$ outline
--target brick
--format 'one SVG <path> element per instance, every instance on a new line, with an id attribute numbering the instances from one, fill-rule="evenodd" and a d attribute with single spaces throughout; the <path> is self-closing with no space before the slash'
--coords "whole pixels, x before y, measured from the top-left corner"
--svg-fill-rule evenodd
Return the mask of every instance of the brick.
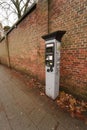
<path id="1" fill-rule="evenodd" d="M 87 100 L 87 87 L 86 89 L 87 83 L 87 1 L 85 0 L 68 0 L 70 1 L 64 0 L 57 0 L 59 1 L 53 0 L 49 1 L 49 12 L 48 11 L 48 0 L 39 0 L 35 10 L 22 20 L 18 26 L 11 31 L 8 36 L 9 47 L 10 59 L 10 63 L 12 67 L 24 72 L 28 74 L 30 74 L 38 78 L 41 82 L 45 82 L 45 66 L 44 62 L 45 50 L 45 43 L 43 39 L 40 37 L 44 35 L 44 34 L 48 34 L 48 29 L 50 33 L 59 30 L 66 30 L 66 34 L 64 36 L 62 40 L 61 49 L 61 54 L 60 75 L 60 84 L 63 88 L 67 88 L 70 92 L 83 97 L 84 97 L 84 94 Z M 8 54 L 7 52 L 5 40 L 3 40 L 0 44 L 0 61 L 3 63 L 8 65 Z M 72 91 L 74 87 L 75 91 Z"/>

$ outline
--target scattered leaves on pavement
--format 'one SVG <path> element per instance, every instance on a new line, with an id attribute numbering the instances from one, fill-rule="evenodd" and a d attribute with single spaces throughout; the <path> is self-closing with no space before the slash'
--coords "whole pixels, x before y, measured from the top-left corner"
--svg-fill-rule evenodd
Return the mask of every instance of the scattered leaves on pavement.
<path id="1" fill-rule="evenodd" d="M 63 109 L 65 111 L 69 112 L 71 116 L 71 117 L 75 118 L 74 117 L 78 118 L 82 120 L 84 120 L 85 124 L 87 124 L 87 102 L 83 101 L 84 100 L 80 101 L 76 99 L 70 94 L 68 94 L 63 91 L 62 91 L 58 97 L 58 99 L 56 100 L 59 107 Z M 25 83 L 26 86 L 30 88 L 34 87 L 38 87 L 40 91 L 40 96 L 44 96 L 45 95 L 44 91 L 44 87 L 39 81 L 32 77 L 25 74 L 23 74 L 14 70 L 9 71 L 9 69 L 7 69 L 9 73 L 10 72 L 12 75 L 15 75 L 11 77 L 15 77 L 14 76 L 20 79 L 21 79 L 21 81 Z"/>
<path id="2" fill-rule="evenodd" d="M 60 107 L 64 110 L 68 111 L 72 117 L 75 117 L 85 121 L 86 125 L 87 123 L 87 102 L 83 101 L 84 100 L 80 101 L 79 101 L 72 96 L 73 95 L 68 94 L 63 91 L 61 92 L 60 93 L 58 100 L 57 98 L 57 103 L 59 107 Z"/>

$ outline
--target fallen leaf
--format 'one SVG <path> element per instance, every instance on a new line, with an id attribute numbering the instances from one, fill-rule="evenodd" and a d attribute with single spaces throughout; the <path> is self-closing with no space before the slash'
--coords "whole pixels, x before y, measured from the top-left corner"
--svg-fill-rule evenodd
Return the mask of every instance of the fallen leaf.
<path id="1" fill-rule="evenodd" d="M 75 109 L 76 113 L 81 113 L 81 107 L 79 106 L 78 105 Z"/>
<path id="2" fill-rule="evenodd" d="M 74 112 L 70 112 L 71 117 L 74 118 L 75 117 L 75 113 Z"/>
<path id="3" fill-rule="evenodd" d="M 57 100 L 57 102 L 58 106 L 64 110 L 65 110 L 70 113 L 71 117 L 75 117 L 80 119 L 83 120 L 86 118 L 87 120 L 87 114 L 86 115 L 87 111 L 87 102 L 83 101 L 84 100 L 80 101 L 76 99 L 70 94 L 68 94 L 63 91 L 62 93 L 61 91 Z M 85 122 L 86 125 L 87 121 L 86 119 Z"/>
<path id="4" fill-rule="evenodd" d="M 42 92 L 40 92 L 40 95 L 42 96 L 46 95 Z"/>
<path id="5" fill-rule="evenodd" d="M 74 98 L 70 98 L 69 101 L 70 104 L 72 105 L 76 104 L 76 99 Z"/>
<path id="6" fill-rule="evenodd" d="M 69 107 L 71 112 L 72 110 L 74 113 L 75 109 L 75 106 L 70 104 Z"/>
<path id="7" fill-rule="evenodd" d="M 84 101 L 82 101 L 81 104 L 84 108 L 86 105 Z"/>

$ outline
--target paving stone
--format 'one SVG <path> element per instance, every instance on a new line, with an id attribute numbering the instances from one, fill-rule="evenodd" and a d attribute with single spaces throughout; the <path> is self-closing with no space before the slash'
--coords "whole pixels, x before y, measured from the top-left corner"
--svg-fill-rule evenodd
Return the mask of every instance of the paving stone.
<path id="1" fill-rule="evenodd" d="M 26 87 L 23 83 L 23 82 L 7 71 L 6 67 L 0 65 L 0 130 L 85 130 L 87 129 L 87 125 L 86 125 L 81 121 L 70 117 L 70 115 L 60 110 L 55 103 L 55 102 L 50 99 L 44 95 L 45 96 L 40 96 L 40 92 L 38 88 L 26 88 Z M 11 71 L 10 69 L 9 71 Z"/>
<path id="2" fill-rule="evenodd" d="M 0 130 L 12 130 L 8 120 L 6 116 L 5 112 L 1 111 L 3 112 L 0 112 Z"/>
<path id="3" fill-rule="evenodd" d="M 59 122 L 56 121 L 53 117 L 53 116 L 48 113 L 46 115 L 39 125 L 39 130 L 54 130 L 58 127 L 59 123 Z"/>
<path id="4" fill-rule="evenodd" d="M 36 109 L 30 113 L 30 119 L 38 126 L 46 115 L 46 112 L 43 110 L 41 110 L 43 109 L 38 107 L 38 109 Z"/>

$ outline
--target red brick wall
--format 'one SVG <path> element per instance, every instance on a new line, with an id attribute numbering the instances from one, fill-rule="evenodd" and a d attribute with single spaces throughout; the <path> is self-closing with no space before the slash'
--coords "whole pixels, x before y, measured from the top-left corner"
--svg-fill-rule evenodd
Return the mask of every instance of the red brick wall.
<path id="1" fill-rule="evenodd" d="M 39 1 L 39 2 L 35 10 L 28 15 L 24 20 L 22 20 L 20 24 L 18 24 L 17 28 L 16 28 L 9 33 L 8 37 L 10 53 L 10 58 L 11 66 L 17 69 L 32 75 L 39 79 L 41 80 L 39 81 L 44 81 L 45 76 L 44 75 L 44 55 L 45 45 L 44 41 L 41 37 L 42 35 L 47 34 L 48 30 L 48 14 L 47 9 L 48 7 L 47 0 L 42 0 L 44 1 Z"/>
<path id="2" fill-rule="evenodd" d="M 87 99 L 87 1 L 85 0 L 49 0 L 49 7 L 48 6 L 48 0 L 39 0 L 35 10 L 24 18 L 17 26 L 17 28 L 15 28 L 8 34 L 8 38 L 10 55 L 10 62 L 12 67 L 32 75 L 39 79 L 40 81 L 44 81 L 45 77 L 44 68 L 45 70 L 44 59 L 45 41 L 40 37 L 44 35 L 47 34 L 49 29 L 49 33 L 59 30 L 65 30 L 66 32 L 62 40 L 61 48 L 61 52 L 60 81 L 60 87 L 74 94 L 82 97 Z M 4 40 L 0 45 L 0 58 L 2 61 L 2 63 L 6 63 L 7 65 L 7 53 L 5 48 L 6 46 Z M 49 13 L 48 14 L 48 9 L 49 9 Z M 48 19 L 49 16 L 49 21 Z M 3 52 L 1 51 L 4 50 Z"/>
<path id="3" fill-rule="evenodd" d="M 0 44 L 0 63 L 3 63 L 5 65 L 9 65 L 8 54 L 7 45 L 6 44 L 6 40 L 5 39 L 1 41 Z"/>
<path id="4" fill-rule="evenodd" d="M 49 24 L 49 28 L 50 32 L 52 32 L 58 30 L 66 30 L 66 35 L 64 35 L 61 46 L 62 46 L 61 51 L 61 65 L 60 69 L 61 73 L 60 82 L 61 82 L 61 86 L 72 93 L 77 94 L 75 95 L 80 95 L 85 98 L 87 99 L 87 1 L 85 0 L 61 0 L 55 1 L 57 0 L 52 0 L 50 1 L 49 10 L 50 10 L 49 15 L 50 19 Z"/>

